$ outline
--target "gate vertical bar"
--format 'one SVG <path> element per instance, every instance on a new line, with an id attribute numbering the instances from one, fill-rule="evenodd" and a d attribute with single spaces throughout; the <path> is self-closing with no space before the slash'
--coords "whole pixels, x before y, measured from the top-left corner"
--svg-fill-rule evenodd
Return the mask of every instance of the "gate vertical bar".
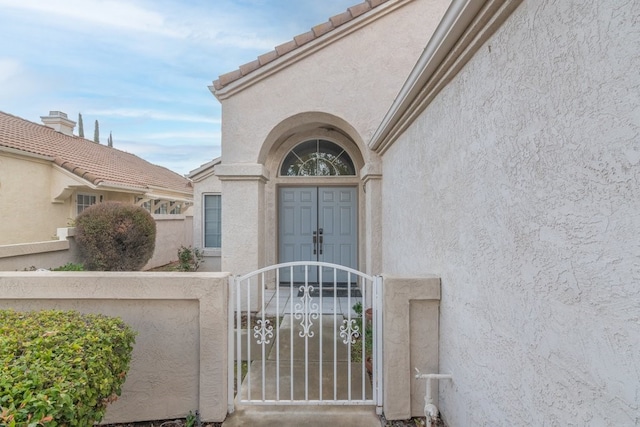
<path id="1" fill-rule="evenodd" d="M 280 271 L 279 267 L 276 271 L 276 277 L 275 281 L 276 285 L 276 332 L 276 385 L 276 400 L 280 401 Z"/>
<path id="2" fill-rule="evenodd" d="M 383 348 L 383 303 L 384 303 L 382 290 L 383 284 L 383 280 L 382 276 L 375 276 L 373 284 L 374 293 L 373 296 L 375 307 L 373 311 L 374 317 L 373 343 L 374 359 L 373 379 L 374 387 L 374 401 L 376 405 L 376 414 L 381 415 L 383 411 Z"/>
<path id="3" fill-rule="evenodd" d="M 362 329 L 360 338 L 362 343 L 361 352 L 361 371 L 362 381 L 361 386 L 362 396 L 362 400 L 366 400 L 366 383 L 367 377 L 365 368 L 366 364 L 366 330 L 367 326 L 366 321 L 366 305 L 367 297 L 366 290 L 367 284 L 363 276 L 360 281 L 361 290 L 361 298 L 362 314 L 361 321 Z"/>

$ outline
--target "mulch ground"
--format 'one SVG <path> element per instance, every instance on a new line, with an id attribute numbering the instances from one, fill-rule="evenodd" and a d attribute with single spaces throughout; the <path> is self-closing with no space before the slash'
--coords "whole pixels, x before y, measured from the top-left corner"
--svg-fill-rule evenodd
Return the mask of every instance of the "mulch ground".
<path id="1" fill-rule="evenodd" d="M 105 425 L 102 427 L 186 427 L 186 423 L 184 419 L 179 419 L 177 420 L 164 420 L 134 423 L 114 424 Z M 426 424 L 425 419 L 422 417 L 413 418 L 408 420 L 396 420 L 390 421 L 385 419 L 384 414 L 381 418 L 381 427 L 424 427 Z M 201 423 L 202 424 L 197 424 L 193 427 L 221 427 L 223 423 Z M 444 423 L 438 423 L 436 427 L 445 427 Z"/>

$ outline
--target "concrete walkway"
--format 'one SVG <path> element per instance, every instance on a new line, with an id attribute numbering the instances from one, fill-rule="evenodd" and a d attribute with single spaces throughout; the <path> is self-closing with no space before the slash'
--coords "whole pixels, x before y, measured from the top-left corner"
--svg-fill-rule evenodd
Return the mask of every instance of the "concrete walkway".
<path id="1" fill-rule="evenodd" d="M 360 363 L 349 363 L 347 347 L 340 338 L 339 333 L 343 318 L 342 307 L 312 320 L 311 337 L 303 338 L 299 336 L 303 329 L 299 320 L 292 317 L 285 308 L 279 313 L 284 315 L 279 329 L 274 332 L 273 343 L 264 361 L 261 356 L 252 360 L 250 372 L 243 381 L 242 392 L 243 399 L 286 400 L 319 400 L 322 393 L 322 400 L 347 400 L 351 388 L 351 399 L 371 399 L 373 392 L 369 378 Z M 374 406 L 310 405 L 276 405 L 272 404 L 244 405 L 239 404 L 236 397 L 236 410 L 223 422 L 223 427 L 250 426 L 303 426 L 307 427 L 328 426 L 380 427 L 381 423 Z M 280 380 L 279 391 L 276 385 L 276 374 L 279 369 Z M 289 300 L 277 304 L 283 308 L 291 305 Z M 268 306 L 265 313 L 274 314 L 278 311 L 269 312 Z M 258 355 L 262 350 L 250 350 Z M 263 369 L 266 376 L 263 384 Z M 350 302 L 355 303 L 356 299 L 352 298 Z M 334 370 L 334 355 L 336 361 Z"/>

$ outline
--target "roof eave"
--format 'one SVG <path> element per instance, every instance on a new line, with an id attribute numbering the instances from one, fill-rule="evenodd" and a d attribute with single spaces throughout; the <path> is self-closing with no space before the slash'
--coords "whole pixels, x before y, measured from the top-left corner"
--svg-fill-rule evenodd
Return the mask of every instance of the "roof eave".
<path id="1" fill-rule="evenodd" d="M 262 56 L 276 55 L 276 58 L 271 60 L 267 63 L 258 67 L 249 67 L 246 75 L 242 74 L 244 66 L 248 66 L 253 63 L 246 64 L 239 69 L 229 73 L 239 75 L 234 80 L 220 87 L 216 86 L 217 80 L 208 88 L 214 96 L 221 101 L 230 97 L 309 56 L 335 42 L 345 37 L 376 20 L 415 0 L 392 0 L 381 4 L 326 33 L 279 56 L 277 52 L 279 48 Z M 297 39 L 288 42 L 281 46 L 288 45 Z M 296 37 L 304 36 L 303 34 Z"/>
<path id="2" fill-rule="evenodd" d="M 379 154 L 383 154 L 388 149 L 435 97 L 453 78 L 480 47 L 519 5 L 522 0 L 453 0 L 408 78 L 368 144 L 370 148 Z"/>

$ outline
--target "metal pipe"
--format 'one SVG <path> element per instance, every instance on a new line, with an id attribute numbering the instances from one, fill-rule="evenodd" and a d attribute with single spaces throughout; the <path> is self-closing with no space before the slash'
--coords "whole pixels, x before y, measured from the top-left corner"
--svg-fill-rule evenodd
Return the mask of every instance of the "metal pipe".
<path id="1" fill-rule="evenodd" d="M 427 427 L 432 427 L 435 420 L 439 419 L 439 411 L 433 401 L 431 390 L 431 380 L 439 380 L 443 379 L 452 380 L 452 374 L 421 374 L 416 367 L 416 372 L 419 372 L 415 376 L 416 379 L 427 379 L 426 387 L 426 391 L 424 400 L 425 404 L 424 409 L 425 418 L 426 416 Z"/>

